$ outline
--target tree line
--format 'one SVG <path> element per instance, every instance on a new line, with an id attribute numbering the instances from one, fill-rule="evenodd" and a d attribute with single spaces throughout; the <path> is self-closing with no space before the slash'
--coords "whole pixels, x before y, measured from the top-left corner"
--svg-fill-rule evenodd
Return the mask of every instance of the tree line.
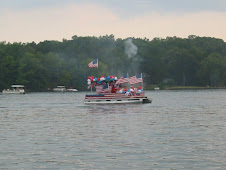
<path id="1" fill-rule="evenodd" d="M 206 37 L 200 37 L 193 35 L 188 36 L 188 38 L 168 37 L 164 39 L 155 37 L 152 41 L 146 38 L 137 38 L 115 39 L 114 35 L 109 35 L 97 37 L 80 37 L 75 35 L 69 40 L 64 39 L 61 41 L 45 41 L 37 43 L 33 42 L 29 43 L 15 42 L 14 43 L 0 42 L 0 90 L 8 88 L 13 84 L 23 84 L 28 89 L 32 91 L 42 91 L 56 87 L 58 85 L 64 85 L 68 87 L 74 87 L 80 90 L 87 90 L 87 76 L 94 76 L 98 77 L 103 76 L 114 75 L 120 77 L 127 73 L 132 76 L 143 72 L 143 77 L 146 87 L 153 85 L 157 85 L 164 84 L 170 86 L 198 86 L 225 87 L 226 83 L 226 43 L 221 39 Z M 89 68 L 87 64 L 96 58 L 99 60 L 99 68 Z"/>

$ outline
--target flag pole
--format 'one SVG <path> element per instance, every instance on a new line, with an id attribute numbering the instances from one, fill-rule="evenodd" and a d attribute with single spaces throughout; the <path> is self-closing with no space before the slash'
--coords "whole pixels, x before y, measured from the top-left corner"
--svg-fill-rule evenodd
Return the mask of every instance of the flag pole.
<path id="1" fill-rule="evenodd" d="M 126 88 L 130 88 L 130 86 L 131 86 L 129 82 L 125 83 L 128 85 L 125 86 L 129 86 Z M 129 75 L 127 71 L 127 78 L 129 81 Z"/>
<path id="2" fill-rule="evenodd" d="M 142 88 L 144 91 L 143 82 L 143 76 L 141 72 L 142 84 Z"/>

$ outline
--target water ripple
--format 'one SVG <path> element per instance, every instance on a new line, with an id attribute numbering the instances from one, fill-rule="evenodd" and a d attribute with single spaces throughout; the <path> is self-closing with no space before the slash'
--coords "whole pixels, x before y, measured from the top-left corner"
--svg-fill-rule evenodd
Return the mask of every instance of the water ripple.
<path id="1" fill-rule="evenodd" d="M 226 131 L 226 107 L 225 103 L 226 99 L 226 90 L 190 90 L 186 91 L 150 91 L 146 93 L 148 97 L 153 97 L 153 104 L 105 105 L 84 105 L 82 100 L 86 94 L 82 92 L 74 93 L 33 93 L 22 95 L 1 95 L 0 102 L 0 161 L 0 169 L 115 169 L 222 169 L 226 169 L 226 136 L 224 135 Z"/>

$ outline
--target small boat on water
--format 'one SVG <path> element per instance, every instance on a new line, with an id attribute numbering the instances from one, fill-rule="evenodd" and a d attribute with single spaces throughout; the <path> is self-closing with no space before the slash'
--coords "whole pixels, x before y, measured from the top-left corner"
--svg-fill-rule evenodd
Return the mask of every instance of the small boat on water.
<path id="1" fill-rule="evenodd" d="M 66 90 L 65 86 L 58 86 L 55 88 L 53 88 L 53 91 L 56 92 L 66 92 Z"/>
<path id="2" fill-rule="evenodd" d="M 5 89 L 1 92 L 4 94 L 25 94 L 24 85 L 13 85 L 12 84 L 11 89 Z"/>
<path id="3" fill-rule="evenodd" d="M 96 78 L 92 77 L 88 77 L 88 81 L 87 79 L 88 84 L 92 92 L 92 88 L 95 87 L 96 91 L 96 93 L 88 94 L 85 95 L 84 103 L 87 104 L 116 104 L 137 103 L 151 103 L 153 99 L 146 97 L 144 92 L 143 91 L 142 86 L 138 86 L 138 88 L 132 87 L 136 84 L 141 83 L 143 84 L 143 80 L 137 80 L 139 79 L 135 76 L 134 76 L 130 78 L 124 76 L 119 79 L 118 78 L 114 76 L 110 76 L 106 77 L 102 76 L 101 78 Z"/>
<path id="4" fill-rule="evenodd" d="M 70 88 L 65 91 L 69 92 L 77 92 L 78 90 L 74 88 Z"/>

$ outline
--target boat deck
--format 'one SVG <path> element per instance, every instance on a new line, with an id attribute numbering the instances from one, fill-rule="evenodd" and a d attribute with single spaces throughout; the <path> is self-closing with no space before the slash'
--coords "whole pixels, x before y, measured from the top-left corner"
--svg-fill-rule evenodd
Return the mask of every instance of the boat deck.
<path id="1" fill-rule="evenodd" d="M 100 94 L 87 94 L 85 97 L 84 103 L 87 104 L 112 104 L 116 103 L 120 104 L 131 103 L 151 103 L 152 101 L 152 100 L 146 97 L 145 97 L 143 93 L 131 95 L 129 95 L 118 93 L 104 93 Z"/>

